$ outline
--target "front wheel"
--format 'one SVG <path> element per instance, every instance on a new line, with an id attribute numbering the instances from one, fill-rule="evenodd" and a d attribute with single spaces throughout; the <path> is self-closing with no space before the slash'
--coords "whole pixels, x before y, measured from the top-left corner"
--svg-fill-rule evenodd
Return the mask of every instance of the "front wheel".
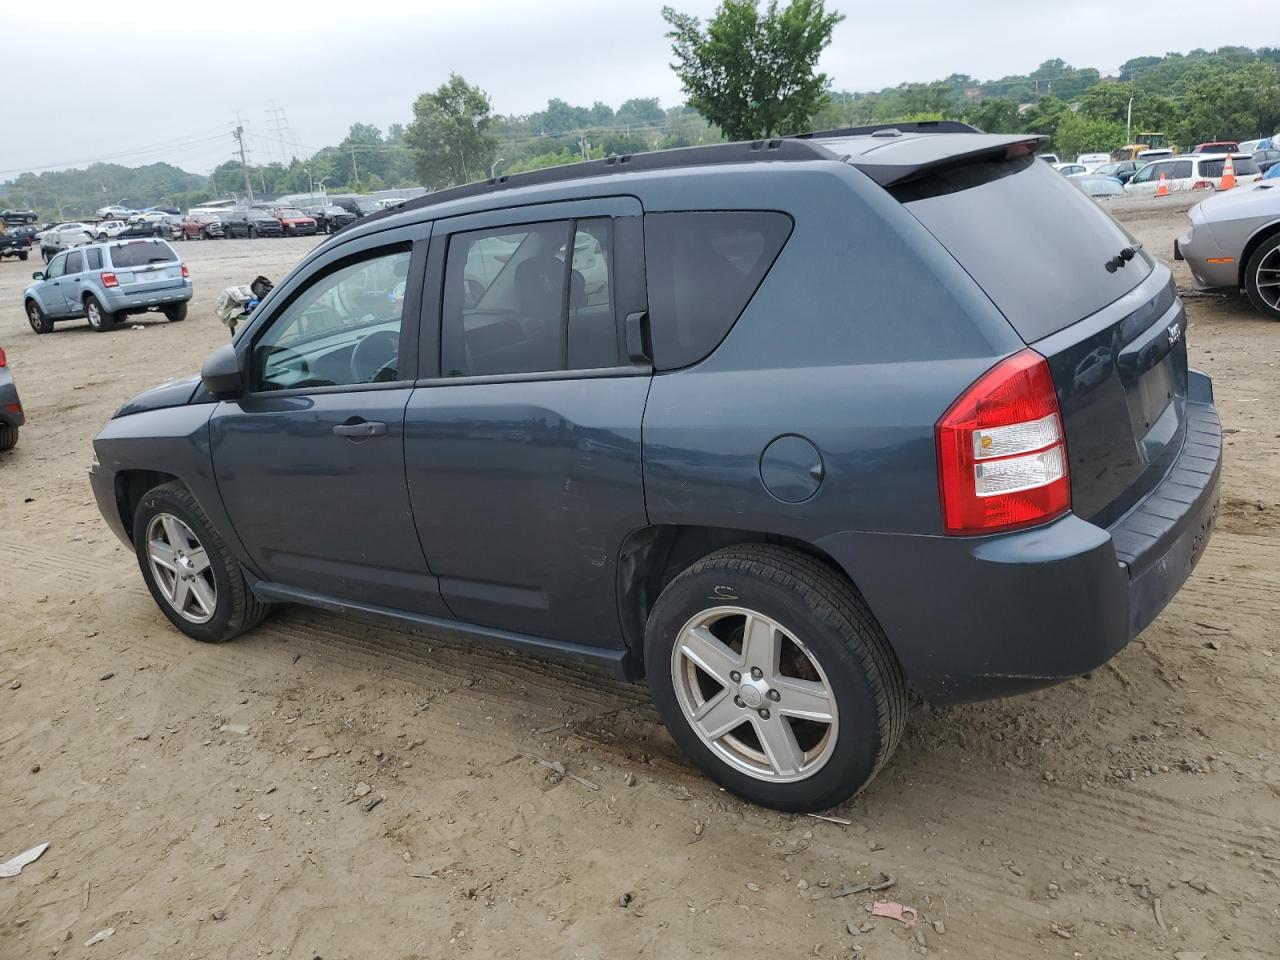
<path id="1" fill-rule="evenodd" d="M 255 227 L 250 226 L 247 231 L 247 239 L 254 239 L 258 236 L 258 232 Z"/>
<path id="2" fill-rule="evenodd" d="M 116 319 L 115 313 L 106 311 L 96 297 L 91 294 L 86 297 L 84 305 L 86 318 L 91 328 L 96 332 L 106 332 L 114 327 Z"/>
<path id="3" fill-rule="evenodd" d="M 690 566 L 664 589 L 647 622 L 644 661 L 659 713 L 676 743 L 710 777 L 748 801 L 787 811 L 805 812 L 830 808 L 848 799 L 872 780 L 895 750 L 905 723 L 907 701 L 904 674 L 879 625 L 852 584 L 828 564 L 798 551 L 760 543 L 722 549 Z"/>
<path id="4" fill-rule="evenodd" d="M 26 310 L 30 326 L 36 334 L 45 334 L 53 331 L 53 322 L 45 313 L 38 303 L 31 299 L 26 306 Z"/>
<path id="5" fill-rule="evenodd" d="M 13 448 L 17 444 L 19 429 L 17 426 L 7 423 L 0 423 L 0 452 L 7 451 Z"/>
<path id="6" fill-rule="evenodd" d="M 1273 319 L 1280 319 L 1280 235 L 1276 235 L 1266 241 L 1253 253 L 1246 268 L 1246 291 L 1255 308 L 1260 312 Z"/>
<path id="7" fill-rule="evenodd" d="M 18 259 L 21 261 L 27 261 L 29 256 L 29 252 L 24 250 L 18 253 Z"/>
<path id="8" fill-rule="evenodd" d="M 135 514 L 132 533 L 137 559 L 144 579 L 157 605 L 177 628 L 191 638 L 204 642 L 225 642 L 258 624 L 265 616 L 269 608 L 255 598 L 240 567 L 187 488 L 177 481 L 154 488 L 144 495 Z"/>

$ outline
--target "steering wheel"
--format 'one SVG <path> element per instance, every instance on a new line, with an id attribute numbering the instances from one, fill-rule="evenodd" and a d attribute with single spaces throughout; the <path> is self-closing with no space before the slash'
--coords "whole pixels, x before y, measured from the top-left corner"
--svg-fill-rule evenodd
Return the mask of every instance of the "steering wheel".
<path id="1" fill-rule="evenodd" d="M 399 332 L 391 330 L 382 330 L 371 333 L 360 340 L 353 349 L 350 358 L 351 374 L 355 383 L 383 382 L 394 379 L 398 364 Z"/>

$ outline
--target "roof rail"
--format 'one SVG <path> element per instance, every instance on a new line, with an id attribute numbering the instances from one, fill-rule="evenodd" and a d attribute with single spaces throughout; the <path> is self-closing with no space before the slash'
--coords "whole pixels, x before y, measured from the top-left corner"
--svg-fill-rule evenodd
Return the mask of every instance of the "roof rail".
<path id="1" fill-rule="evenodd" d="M 770 139 L 679 148 L 616 156 L 507 175 L 436 191 L 407 201 L 354 222 L 345 229 L 391 215 L 457 200 L 525 187 L 637 171 L 648 171 L 683 167 L 754 162 L 786 162 L 839 159 L 838 155 L 817 144 L 799 142 L 793 138 Z"/>
<path id="2" fill-rule="evenodd" d="M 819 131 L 795 135 L 795 139 L 813 139 L 870 135 L 885 131 L 897 131 L 903 133 L 981 133 L 982 131 L 968 124 L 954 120 L 925 120 L 878 124 Z"/>

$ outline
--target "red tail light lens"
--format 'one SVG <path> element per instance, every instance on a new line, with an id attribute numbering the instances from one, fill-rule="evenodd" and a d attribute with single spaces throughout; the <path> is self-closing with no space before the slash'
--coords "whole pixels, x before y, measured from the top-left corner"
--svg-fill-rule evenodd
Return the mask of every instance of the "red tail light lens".
<path id="1" fill-rule="evenodd" d="M 112 272 L 104 272 L 99 275 L 102 283 L 105 288 L 118 287 L 118 281 L 116 275 Z"/>
<path id="2" fill-rule="evenodd" d="M 1215 184 L 1210 180 L 1199 180 L 1192 184 L 1192 191 L 1198 190 L 1215 189 Z"/>
<path id="3" fill-rule="evenodd" d="M 181 266 L 181 276 L 184 278 L 189 278 L 190 275 L 188 266 L 184 262 Z"/>
<path id="4" fill-rule="evenodd" d="M 7 364 L 7 357 L 3 348 L 0 346 L 0 367 L 5 367 Z"/>
<path id="5" fill-rule="evenodd" d="M 1053 519 L 1070 510 L 1070 486 L 1065 438 L 1056 393 L 1046 359 L 1029 348 L 1002 361 L 979 379 L 950 408 L 936 425 L 940 496 L 945 532 L 955 535 L 982 534 L 1017 528 Z"/>

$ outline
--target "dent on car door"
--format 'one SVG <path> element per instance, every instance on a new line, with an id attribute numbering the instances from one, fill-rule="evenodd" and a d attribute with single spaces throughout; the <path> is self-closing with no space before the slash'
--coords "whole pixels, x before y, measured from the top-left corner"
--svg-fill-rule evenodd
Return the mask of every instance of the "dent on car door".
<path id="1" fill-rule="evenodd" d="M 363 238 L 349 257 L 335 251 L 306 275 L 290 282 L 240 344 L 250 383 L 245 397 L 220 403 L 209 422 L 214 471 L 228 515 L 253 562 L 267 580 L 291 589 L 356 604 L 438 615 L 445 612 L 413 527 L 404 475 L 403 422 L 415 370 L 423 243 L 413 248 L 414 232 L 401 230 L 398 237 Z"/>
<path id="2" fill-rule="evenodd" d="M 620 647 L 616 586 L 619 549 L 627 534 L 646 523 L 641 471 L 641 421 L 652 374 L 648 362 L 626 356 L 624 331 L 627 316 L 644 310 L 641 208 L 633 197 L 546 206 L 538 223 L 521 223 L 516 211 L 477 215 L 435 225 L 427 284 L 423 370 L 443 374 L 420 381 L 406 412 L 406 466 L 413 513 L 425 553 L 452 614 L 475 624 L 582 645 Z M 433 323 L 442 323 L 439 338 L 430 336 Z"/>

